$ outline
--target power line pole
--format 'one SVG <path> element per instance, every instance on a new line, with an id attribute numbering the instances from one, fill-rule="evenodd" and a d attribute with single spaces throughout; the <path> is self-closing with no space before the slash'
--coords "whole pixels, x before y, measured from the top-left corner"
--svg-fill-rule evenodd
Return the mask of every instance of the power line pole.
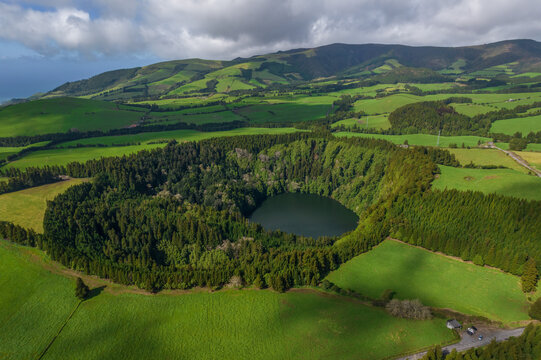
<path id="1" fill-rule="evenodd" d="M 437 140 L 437 147 L 439 147 L 440 140 L 441 130 L 440 128 Z"/>

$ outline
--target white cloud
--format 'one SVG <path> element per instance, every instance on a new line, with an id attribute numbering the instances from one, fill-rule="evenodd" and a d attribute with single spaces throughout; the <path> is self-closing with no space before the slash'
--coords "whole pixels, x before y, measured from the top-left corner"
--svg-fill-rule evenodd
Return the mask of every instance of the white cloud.
<path id="1" fill-rule="evenodd" d="M 85 55 L 100 55 L 104 56 L 149 53 L 167 59 L 188 57 L 231 58 L 284 49 L 322 45 L 333 42 L 356 43 L 376 42 L 421 45 L 464 45 L 502 40 L 512 38 L 533 38 L 541 41 L 541 25 L 538 19 L 541 14 L 541 3 L 537 0 L 516 0 L 512 2 L 501 0 L 335 0 L 331 1 L 317 0 L 139 0 L 135 1 L 109 0 L 0 0 L 0 39 L 16 41 L 37 52 L 49 56 L 67 52 Z"/>

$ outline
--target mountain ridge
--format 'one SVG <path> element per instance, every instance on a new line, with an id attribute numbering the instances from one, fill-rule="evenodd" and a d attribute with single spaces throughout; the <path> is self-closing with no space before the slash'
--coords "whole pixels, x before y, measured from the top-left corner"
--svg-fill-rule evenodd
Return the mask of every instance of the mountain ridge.
<path id="1" fill-rule="evenodd" d="M 210 60 L 197 58 L 165 61 L 141 67 L 114 70 L 102 73 L 87 79 L 66 83 L 46 93 L 44 97 L 61 96 L 80 96 L 105 100 L 123 100 L 135 97 L 176 97 L 196 93 L 226 93 L 238 90 L 251 90 L 276 85 L 296 84 L 322 78 L 367 78 L 400 66 L 412 68 L 425 68 L 449 77 L 449 82 L 461 74 L 470 74 L 497 66 L 508 66 L 513 73 L 541 70 L 541 43 L 530 39 L 515 39 L 486 44 L 454 47 L 426 46 L 414 46 L 395 44 L 355 44 L 335 43 L 312 48 L 299 48 L 231 60 Z"/>

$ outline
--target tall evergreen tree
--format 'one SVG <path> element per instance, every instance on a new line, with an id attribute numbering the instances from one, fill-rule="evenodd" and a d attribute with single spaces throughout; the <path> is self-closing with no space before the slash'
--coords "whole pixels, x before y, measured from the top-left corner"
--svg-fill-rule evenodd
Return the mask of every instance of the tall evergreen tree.
<path id="1" fill-rule="evenodd" d="M 76 280 L 75 294 L 77 298 L 81 300 L 85 300 L 88 296 L 90 291 L 88 287 L 79 276 Z"/>
<path id="2" fill-rule="evenodd" d="M 524 267 L 524 270 L 521 278 L 522 288 L 523 292 L 527 293 L 535 291 L 537 286 L 537 283 L 539 275 L 535 259 L 533 258 L 529 258 Z"/>

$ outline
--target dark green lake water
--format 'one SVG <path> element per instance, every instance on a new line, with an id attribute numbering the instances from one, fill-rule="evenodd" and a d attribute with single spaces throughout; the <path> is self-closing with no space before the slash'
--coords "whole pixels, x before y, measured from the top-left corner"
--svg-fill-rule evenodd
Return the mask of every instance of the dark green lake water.
<path id="1" fill-rule="evenodd" d="M 285 193 L 268 198 L 254 211 L 250 218 L 251 221 L 261 224 L 266 230 L 280 230 L 299 235 L 308 236 L 316 238 L 322 236 L 337 236 L 352 230 L 357 226 L 358 220 L 358 216 L 335 200 L 317 195 L 296 193 Z"/>

